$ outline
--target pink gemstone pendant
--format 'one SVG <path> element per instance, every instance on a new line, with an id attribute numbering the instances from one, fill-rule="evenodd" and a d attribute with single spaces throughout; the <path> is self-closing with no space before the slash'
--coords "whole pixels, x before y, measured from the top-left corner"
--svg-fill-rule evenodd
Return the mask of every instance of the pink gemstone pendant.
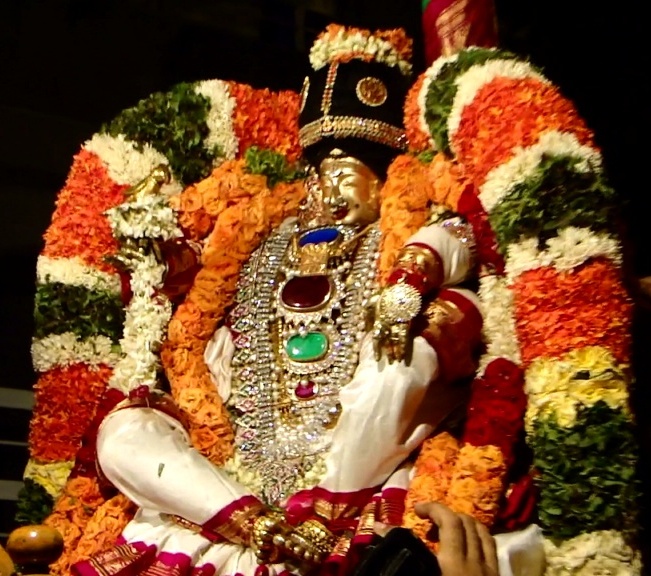
<path id="1" fill-rule="evenodd" d="M 301 381 L 297 386 L 294 391 L 296 397 L 301 400 L 307 400 L 315 397 L 318 393 L 318 386 L 315 382 L 311 381 Z"/>

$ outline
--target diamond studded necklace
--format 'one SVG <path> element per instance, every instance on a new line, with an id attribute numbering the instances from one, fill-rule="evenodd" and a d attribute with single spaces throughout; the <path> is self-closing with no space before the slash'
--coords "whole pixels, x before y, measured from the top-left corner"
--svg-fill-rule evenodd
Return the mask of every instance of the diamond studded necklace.
<path id="1" fill-rule="evenodd" d="M 259 473 L 263 481 L 263 499 L 276 505 L 294 492 L 297 479 L 305 475 L 320 455 L 329 449 L 333 427 L 339 414 L 338 390 L 351 379 L 356 367 L 362 338 L 366 305 L 375 289 L 376 269 L 380 232 L 376 224 L 357 234 L 349 227 L 325 227 L 300 233 L 296 223 L 281 226 L 255 253 L 243 268 L 234 309 L 230 316 L 236 350 L 233 360 L 233 395 L 229 402 L 236 426 L 236 444 L 245 466 Z"/>

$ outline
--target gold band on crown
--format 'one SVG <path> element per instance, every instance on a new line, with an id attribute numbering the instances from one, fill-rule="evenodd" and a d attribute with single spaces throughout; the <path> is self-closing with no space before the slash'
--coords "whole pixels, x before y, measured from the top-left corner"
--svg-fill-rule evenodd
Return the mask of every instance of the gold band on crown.
<path id="1" fill-rule="evenodd" d="M 403 151 L 407 149 L 407 137 L 403 129 L 379 120 L 350 116 L 332 116 L 326 115 L 303 126 L 299 131 L 299 144 L 304 148 L 316 143 L 325 137 L 342 138 L 350 137 L 361 138 Z"/>

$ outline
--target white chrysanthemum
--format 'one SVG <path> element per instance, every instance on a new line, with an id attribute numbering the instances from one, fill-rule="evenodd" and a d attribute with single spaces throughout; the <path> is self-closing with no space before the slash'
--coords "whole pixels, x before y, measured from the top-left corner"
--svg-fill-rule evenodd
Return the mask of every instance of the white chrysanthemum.
<path id="1" fill-rule="evenodd" d="M 119 295 L 121 288 L 120 275 L 103 272 L 86 264 L 79 257 L 67 258 L 53 258 L 41 255 L 37 258 L 36 272 L 37 282 L 41 284 L 54 283 L 60 283 L 73 286 L 78 286 L 97 291 L 103 291 Z"/>
<path id="2" fill-rule="evenodd" d="M 85 363 L 92 366 L 104 365 L 113 366 L 117 363 L 120 357 L 120 349 L 108 337 L 100 335 L 94 336 L 81 340 L 72 332 L 67 332 L 60 334 L 53 334 L 40 339 L 33 339 L 31 347 L 31 353 L 34 370 L 38 372 L 44 372 L 58 366 L 67 366 L 77 363 Z"/>
<path id="3" fill-rule="evenodd" d="M 528 398 L 528 403 L 525 424 L 530 433 L 533 429 L 533 424 L 542 418 L 554 415 L 560 426 L 571 427 L 576 421 L 577 411 L 580 406 L 591 407 L 601 400 L 611 408 L 628 414 L 629 383 L 623 370 L 609 351 L 600 347 L 588 347 L 575 350 L 558 359 L 537 359 L 527 369 L 525 377 L 525 388 Z"/>
<path id="4" fill-rule="evenodd" d="M 552 266 L 559 271 L 569 271 L 592 258 L 602 257 L 611 260 L 615 265 L 620 265 L 622 261 L 621 247 L 619 241 L 614 237 L 605 233 L 596 233 L 587 228 L 569 227 L 560 230 L 558 236 L 548 239 L 544 250 L 538 249 L 538 240 L 534 238 L 527 239 L 517 243 L 509 245 L 506 260 L 506 273 L 510 284 L 523 272 L 545 266 Z"/>
<path id="5" fill-rule="evenodd" d="M 576 170 L 583 173 L 591 171 L 598 173 L 601 169 L 601 154 L 595 149 L 588 146 L 581 145 L 574 134 L 556 131 L 549 131 L 542 134 L 537 143 L 525 148 L 519 147 L 515 149 L 513 157 L 509 160 L 490 171 L 479 190 L 479 198 L 485 210 L 489 212 L 510 193 L 512 189 L 532 176 L 536 171 L 544 154 L 559 156 L 567 156 L 582 160 L 576 166 Z"/>
<path id="6" fill-rule="evenodd" d="M 208 80 L 197 84 L 195 91 L 209 100 L 211 104 L 207 119 L 207 124 L 210 132 L 204 143 L 206 148 L 211 149 L 217 146 L 223 156 L 215 159 L 215 165 L 223 159 L 234 159 L 237 153 L 239 143 L 233 128 L 233 114 L 236 104 L 235 98 L 231 96 L 227 83 L 220 80 Z"/>
<path id="7" fill-rule="evenodd" d="M 321 69 L 338 56 L 343 56 L 354 53 L 371 56 L 374 60 L 392 67 L 398 66 L 403 74 L 411 73 L 411 65 L 408 61 L 404 60 L 390 42 L 373 36 L 368 36 L 359 32 L 352 34 L 345 32 L 342 27 L 334 37 L 325 35 L 317 39 L 310 50 L 309 61 L 314 70 Z"/>
<path id="8" fill-rule="evenodd" d="M 38 463 L 30 458 L 23 473 L 23 479 L 30 479 L 44 488 L 55 501 L 61 493 L 74 464 L 74 461 L 67 461 L 51 463 Z"/>
<path id="9" fill-rule="evenodd" d="M 181 232 L 177 226 L 176 214 L 163 196 L 141 196 L 110 209 L 105 212 L 108 218 L 113 234 L 117 238 L 131 238 L 135 239 L 148 238 L 153 238 L 166 240 L 182 236 Z"/>
<path id="10" fill-rule="evenodd" d="M 642 568 L 640 553 L 629 546 L 624 539 L 621 533 L 613 530 L 585 533 L 557 544 L 548 539 L 544 539 L 544 543 L 546 559 L 546 576 L 640 576 Z"/>
<path id="11" fill-rule="evenodd" d="M 132 298 L 126 310 L 123 337 L 120 342 L 123 356 L 116 365 L 108 385 L 125 392 L 144 385 L 152 388 L 156 386 L 160 363 L 158 352 L 165 336 L 167 326 L 172 316 L 172 305 L 168 298 L 155 292 L 163 286 L 165 267 L 157 262 L 152 255 L 143 255 L 141 260 L 135 263 L 131 278 Z"/>
<path id="12" fill-rule="evenodd" d="M 123 135 L 115 137 L 105 134 L 96 134 L 83 145 L 85 149 L 97 155 L 106 166 L 110 178 L 118 184 L 133 186 L 148 176 L 155 167 L 161 164 L 168 164 L 166 157 L 155 149 L 149 144 L 145 144 L 141 150 L 136 149 L 135 144 Z M 168 184 L 161 186 L 161 194 L 168 197 L 182 192 L 182 186 L 177 182 L 173 180 Z"/>
<path id="13" fill-rule="evenodd" d="M 497 78 L 507 78 L 514 79 L 533 78 L 549 85 L 549 81 L 535 70 L 528 63 L 516 60 L 495 59 L 471 67 L 455 79 L 455 84 L 457 88 L 447 122 L 449 139 L 452 147 L 454 135 L 459 127 L 463 110 L 468 105 L 473 102 L 479 90 L 484 86 Z"/>
<path id="14" fill-rule="evenodd" d="M 479 373 L 483 373 L 487 365 L 495 359 L 500 358 L 505 358 L 519 365 L 521 361 L 520 353 L 516 335 L 513 298 L 512 292 L 507 285 L 505 278 L 492 275 L 481 277 L 479 295 L 484 313 L 483 333 L 487 348 L 485 353 L 480 360 Z"/>

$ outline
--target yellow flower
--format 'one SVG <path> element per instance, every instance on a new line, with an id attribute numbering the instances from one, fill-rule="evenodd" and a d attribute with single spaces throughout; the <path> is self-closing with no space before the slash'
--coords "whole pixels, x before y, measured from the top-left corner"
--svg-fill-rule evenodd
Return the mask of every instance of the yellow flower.
<path id="1" fill-rule="evenodd" d="M 529 398 L 525 422 L 528 431 L 532 431 L 533 423 L 539 418 L 553 414 L 561 426 L 572 427 L 576 418 L 577 408 L 581 405 L 589 407 L 603 400 L 610 408 L 622 410 L 628 414 L 628 383 L 627 366 L 618 365 L 615 359 L 607 349 L 600 347 L 586 347 L 569 352 L 558 359 L 537 359 L 527 368 L 525 388 Z"/>
<path id="2" fill-rule="evenodd" d="M 47 463 L 39 463 L 31 458 L 28 462 L 23 475 L 24 479 L 30 479 L 40 485 L 56 500 L 61 493 L 74 463 L 73 461 L 66 461 Z"/>

